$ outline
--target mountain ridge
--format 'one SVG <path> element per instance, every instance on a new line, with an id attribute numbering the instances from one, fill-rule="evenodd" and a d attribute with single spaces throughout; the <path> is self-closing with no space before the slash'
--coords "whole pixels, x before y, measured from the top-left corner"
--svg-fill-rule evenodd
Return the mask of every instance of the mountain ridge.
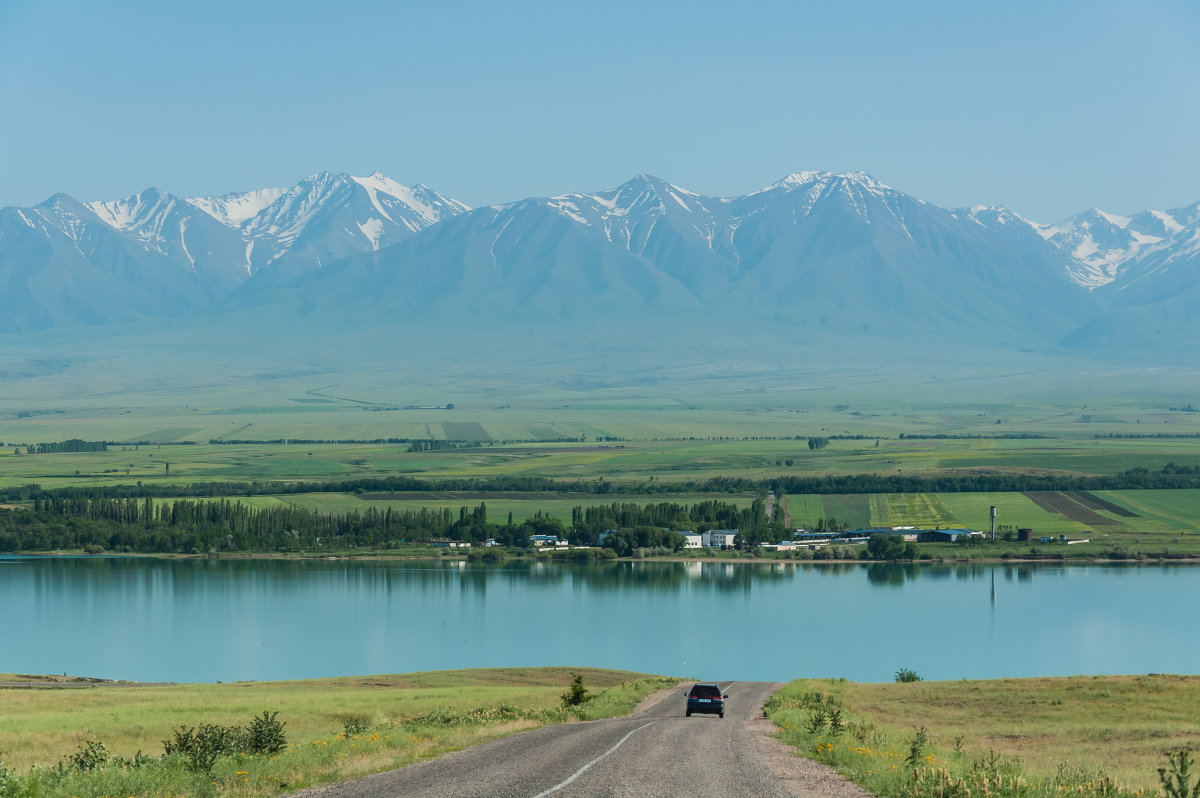
<path id="1" fill-rule="evenodd" d="M 473 209 L 420 183 L 409 188 L 377 172 L 364 177 L 320 171 L 291 186 L 204 197 L 178 197 L 153 187 L 121 200 L 80 203 L 62 193 L 33 208 L 0 208 L 0 285 L 10 289 L 0 303 L 0 331 L 28 331 L 74 324 L 118 324 L 147 317 L 189 317 L 276 305 L 349 327 L 467 313 L 472 323 L 558 319 L 567 338 L 608 319 L 658 318 L 664 326 L 697 313 L 781 325 L 781 329 L 840 336 L 908 336 L 926 341 L 945 334 L 986 345 L 1150 350 L 1164 339 L 1186 347 L 1200 320 L 1200 209 L 1200 204 L 1122 216 L 1093 209 L 1048 226 L 1001 207 L 942 208 L 888 186 L 865 172 L 801 171 L 740 197 L 705 196 L 644 173 L 610 189 L 531 198 Z"/>

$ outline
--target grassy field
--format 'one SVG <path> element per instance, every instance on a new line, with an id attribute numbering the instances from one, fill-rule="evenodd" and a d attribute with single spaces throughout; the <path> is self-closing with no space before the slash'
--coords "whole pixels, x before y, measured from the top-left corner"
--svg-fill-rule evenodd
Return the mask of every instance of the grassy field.
<path id="1" fill-rule="evenodd" d="M 160 444 L 110 448 L 108 452 L 31 455 L 24 453 L 27 444 L 79 437 L 88 440 L 108 439 L 104 430 L 83 425 L 71 430 L 23 427 L 3 433 L 0 449 L 0 486 L 36 482 L 45 486 L 115 484 L 137 481 L 176 484 L 215 480 L 334 480 L 403 474 L 430 478 L 453 477 L 532 476 L 566 479 L 625 481 L 704 479 L 717 476 L 765 477 L 868 473 L 908 473 L 929 474 L 970 470 L 1057 472 L 1089 475 L 1114 473 L 1136 467 L 1161 468 L 1166 462 L 1200 466 L 1200 441 L 1193 439 L 1098 440 L 1079 430 L 1058 431 L 1056 439 L 899 440 L 895 429 L 886 440 L 834 440 L 825 449 L 809 450 L 805 440 L 707 439 L 702 433 L 713 430 L 710 415 L 678 411 L 679 424 L 693 424 L 688 439 L 669 439 L 668 429 L 651 431 L 662 438 L 572 443 L 495 443 L 478 448 L 409 453 L 402 444 L 211 445 L 204 441 L 189 445 Z M 362 432 L 364 438 L 399 436 L 403 432 L 384 424 Z M 758 435 L 781 436 L 794 430 L 765 424 L 752 429 Z M 1200 431 L 1189 413 L 1178 426 L 1184 431 Z M 433 427 L 416 437 L 439 439 L 443 435 Z M 806 434 L 825 435 L 827 430 L 809 428 Z"/>
<path id="2" fill-rule="evenodd" d="M 423 507 L 434 509 L 448 508 L 456 513 L 463 506 L 476 506 L 481 502 L 486 505 L 488 521 L 503 525 L 511 512 L 516 523 L 531 517 L 538 512 L 570 522 L 573 507 L 602 505 L 617 501 L 643 505 L 667 501 L 690 504 L 712 499 L 709 495 L 632 496 L 607 497 L 588 494 L 564 497 L 554 494 L 536 497 L 512 498 L 494 494 L 446 493 L 444 498 L 373 498 L 368 494 L 357 496 L 350 494 L 292 494 L 276 497 L 262 497 L 270 501 L 277 501 L 324 512 L 362 511 L 372 507 L 381 510 L 389 506 L 397 510 L 418 510 Z M 722 500 L 744 508 L 754 501 L 754 496 L 721 496 Z"/>
<path id="3" fill-rule="evenodd" d="M 879 795 L 912 795 L 911 767 L 905 762 L 917 727 L 928 729 L 928 741 L 918 760 L 921 767 L 948 770 L 955 779 L 987 770 L 1007 778 L 1019 773 L 1028 782 L 1041 782 L 1046 792 L 1033 788 L 1021 794 L 1076 794 L 1074 787 L 1100 783 L 1105 776 L 1131 792 L 1158 794 L 1157 768 L 1166 764 L 1164 752 L 1195 749 L 1200 741 L 1200 676 L 1147 675 L 890 684 L 861 684 L 835 680 L 802 680 L 788 684 L 770 704 L 769 716 L 781 728 L 780 737 L 806 755 L 826 762 Z M 834 735 L 827 724 L 813 732 L 813 701 L 804 697 L 815 692 L 834 699 L 842 708 L 845 732 Z M 993 788 L 992 794 L 1016 794 Z"/>
<path id="4" fill-rule="evenodd" d="M 6 795 L 80 796 L 99 795 L 271 795 L 390 769 L 518 731 L 570 719 L 608 717 L 630 712 L 642 697 L 677 680 L 582 667 L 456 671 L 283 682 L 221 684 L 72 687 L 54 685 L 31 689 L 0 689 L 0 745 L 4 765 L 23 779 L 23 789 Z M 279 712 L 290 747 L 278 756 L 230 756 L 219 759 L 211 774 L 189 772 L 178 763 L 124 769 L 113 763 L 92 773 L 71 771 L 57 782 L 42 769 L 40 780 L 29 775 L 31 766 L 48 768 L 92 741 L 101 741 L 111 755 L 130 757 L 139 751 L 157 758 L 175 728 L 202 724 L 244 725 L 264 711 Z M 566 715 L 560 698 L 577 672 L 594 698 Z M 359 724 L 348 736 L 347 722 Z M 0 682 L 23 678 L 0 675 Z"/>

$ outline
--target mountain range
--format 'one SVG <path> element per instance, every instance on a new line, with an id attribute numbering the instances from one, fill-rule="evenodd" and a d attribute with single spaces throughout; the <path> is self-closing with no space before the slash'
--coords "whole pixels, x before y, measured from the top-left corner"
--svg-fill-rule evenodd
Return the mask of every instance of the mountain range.
<path id="1" fill-rule="evenodd" d="M 599 330 L 634 326 L 656 336 L 709 334 L 734 339 L 742 327 L 779 330 L 784 339 L 794 336 L 965 343 L 1020 349 L 1060 349 L 1130 355 L 1196 349 L 1200 331 L 1200 205 L 1121 216 L 1093 209 L 1048 226 L 999 207 L 942 208 L 884 185 L 865 173 L 800 172 L 743 197 L 703 196 L 644 174 L 610 190 L 537 198 L 474 209 L 422 185 L 407 187 L 382 175 L 315 174 L 294 186 L 209 197 L 177 197 L 153 187 L 125 199 L 81 203 L 61 193 L 32 208 L 0 208 L 0 333 L 121 325 L 145 319 L 200 320 L 220 314 L 251 327 L 265 313 L 298 319 L 300 328 L 360 329 L 395 323 L 451 324 L 492 337 L 514 330 L 549 329 L 563 342 L 585 342 Z"/>

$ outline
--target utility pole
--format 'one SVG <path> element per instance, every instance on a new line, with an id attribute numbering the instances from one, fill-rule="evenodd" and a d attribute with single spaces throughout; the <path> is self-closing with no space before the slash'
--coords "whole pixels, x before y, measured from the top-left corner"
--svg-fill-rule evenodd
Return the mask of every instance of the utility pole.
<path id="1" fill-rule="evenodd" d="M 991 542 L 994 543 L 995 541 L 995 521 L 997 512 L 997 508 L 994 505 L 990 507 L 991 531 Z"/>

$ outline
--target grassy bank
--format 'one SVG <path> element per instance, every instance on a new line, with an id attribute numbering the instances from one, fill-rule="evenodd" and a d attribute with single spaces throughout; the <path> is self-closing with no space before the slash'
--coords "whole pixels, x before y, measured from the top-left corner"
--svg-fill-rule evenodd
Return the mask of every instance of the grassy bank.
<path id="1" fill-rule="evenodd" d="M 645 695 L 675 683 L 673 679 L 600 669 L 532 668 L 455 671 L 283 682 L 143 686 L 108 684 L 91 687 L 70 683 L 1 689 L 0 699 L 0 797 L 118 796 L 266 796 L 396 768 L 467 746 L 552 723 L 617 716 L 630 712 Z M 276 753 L 220 755 L 210 768 L 199 768 L 184 754 L 163 757 L 164 744 L 179 726 L 245 727 L 264 712 L 277 712 L 288 744 Z M 561 700 L 577 672 L 593 698 L 567 711 Z M 27 677 L 0 676 L 0 682 L 31 683 Z"/>
<path id="2" fill-rule="evenodd" d="M 1200 676 L 1146 675 L 887 684 L 861 684 L 837 680 L 799 680 L 788 684 L 767 704 L 768 715 L 780 729 L 780 737 L 800 753 L 830 765 L 877 795 L 1160 795 L 1158 767 L 1170 767 L 1168 753 L 1195 749 L 1200 740 Z"/>

